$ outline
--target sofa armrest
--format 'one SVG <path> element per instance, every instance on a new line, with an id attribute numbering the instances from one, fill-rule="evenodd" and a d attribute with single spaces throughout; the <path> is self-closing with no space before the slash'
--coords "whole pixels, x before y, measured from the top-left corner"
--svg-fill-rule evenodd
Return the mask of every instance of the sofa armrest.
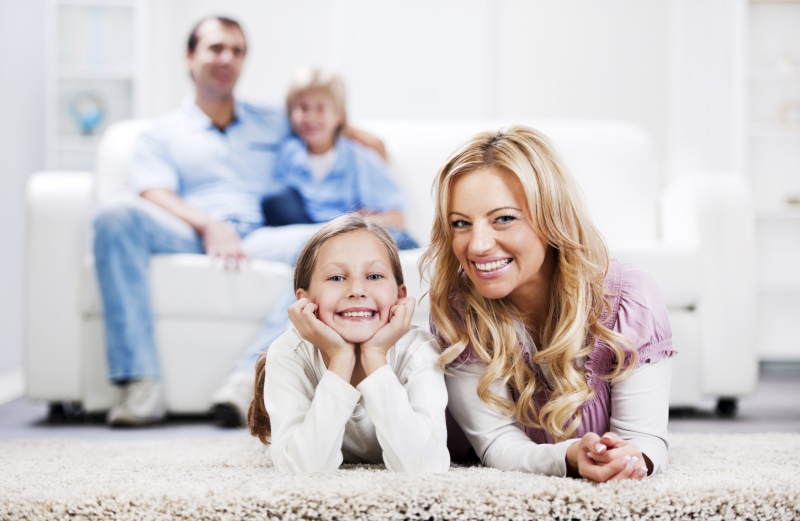
<path id="1" fill-rule="evenodd" d="M 49 400 L 78 400 L 81 396 L 80 380 L 82 324 L 80 305 L 81 268 L 87 249 L 87 233 L 92 205 L 93 174 L 89 172 L 71 172 L 52 171 L 33 173 L 27 185 L 26 281 L 25 296 L 25 349 L 26 395 L 31 398 Z"/>
<path id="2" fill-rule="evenodd" d="M 698 306 L 701 317 L 701 343 L 703 350 L 701 357 L 702 391 L 707 394 L 723 397 L 753 393 L 757 382 L 758 360 L 756 337 L 756 254 L 755 215 L 749 189 L 744 177 L 731 173 L 687 175 L 679 177 L 668 186 L 661 199 L 663 240 L 674 243 L 695 243 L 699 251 L 701 296 Z"/>
<path id="3" fill-rule="evenodd" d="M 427 295 L 429 288 L 427 281 L 423 281 L 420 275 L 418 264 L 420 259 L 426 248 L 416 248 L 418 249 L 404 250 L 400 251 L 400 258 L 403 274 L 408 296 L 414 297 L 416 301 L 412 324 L 420 327 L 429 331 L 430 300 Z"/>

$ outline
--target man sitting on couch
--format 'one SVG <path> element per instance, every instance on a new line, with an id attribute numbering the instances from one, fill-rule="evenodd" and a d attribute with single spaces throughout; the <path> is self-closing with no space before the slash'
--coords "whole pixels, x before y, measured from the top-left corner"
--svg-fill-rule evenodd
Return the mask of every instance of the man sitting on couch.
<path id="1" fill-rule="evenodd" d="M 165 419 L 166 410 L 154 338 L 148 274 L 150 255 L 162 253 L 207 253 L 228 269 L 236 269 L 251 257 L 290 263 L 319 224 L 272 228 L 264 227 L 260 201 L 268 191 L 278 146 L 290 131 L 286 115 L 279 109 L 255 106 L 235 99 L 233 93 L 247 50 L 245 36 L 238 22 L 224 17 L 210 17 L 199 22 L 190 34 L 186 55 L 188 68 L 195 85 L 195 99 L 188 99 L 180 109 L 160 119 L 138 139 L 132 160 L 131 179 L 139 198 L 111 203 L 99 209 L 94 221 L 95 234 L 94 255 L 104 310 L 109 378 L 123 388 L 118 401 L 108 413 L 107 423 L 116 426 L 148 425 Z M 241 387 L 231 383 L 214 395 L 217 406 L 228 400 L 235 401 Z M 348 135 L 382 152 L 382 142 L 369 135 L 348 128 Z"/>

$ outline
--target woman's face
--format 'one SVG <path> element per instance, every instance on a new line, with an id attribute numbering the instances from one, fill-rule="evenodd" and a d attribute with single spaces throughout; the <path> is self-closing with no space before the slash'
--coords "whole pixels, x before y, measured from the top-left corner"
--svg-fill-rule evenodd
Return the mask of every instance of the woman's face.
<path id="1" fill-rule="evenodd" d="M 551 256 L 546 255 L 548 246 L 534 228 L 522 187 L 515 177 L 495 168 L 489 167 L 458 176 L 451 185 L 447 213 L 452 233 L 452 248 L 464 271 L 480 293 L 486 298 L 495 299 L 507 297 L 518 307 L 523 306 L 540 289 L 549 288 L 549 281 L 552 275 Z"/>
<path id="2" fill-rule="evenodd" d="M 397 286 L 390 258 L 383 244 L 369 231 L 357 230 L 329 238 L 320 248 L 308 290 L 301 289 L 297 290 L 297 299 L 307 297 L 318 306 L 317 315 L 319 320 L 332 328 L 347 342 L 360 343 L 367 341 L 384 325 L 390 320 L 390 311 L 399 299 L 406 296 L 405 285 Z"/>

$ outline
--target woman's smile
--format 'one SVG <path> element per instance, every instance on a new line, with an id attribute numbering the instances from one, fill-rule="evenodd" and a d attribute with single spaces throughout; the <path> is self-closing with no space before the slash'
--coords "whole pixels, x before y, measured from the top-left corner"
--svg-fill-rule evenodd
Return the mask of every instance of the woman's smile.
<path id="1" fill-rule="evenodd" d="M 490 168 L 484 168 L 460 175 L 454 179 L 450 189 L 450 206 L 448 214 L 451 225 L 451 238 L 453 251 L 465 272 L 476 288 L 484 297 L 494 299 L 510 297 L 518 306 L 523 305 L 527 299 L 539 289 L 541 279 L 547 278 L 541 269 L 547 260 L 548 244 L 538 235 L 533 224 L 522 187 L 516 178 L 501 170 Z"/>

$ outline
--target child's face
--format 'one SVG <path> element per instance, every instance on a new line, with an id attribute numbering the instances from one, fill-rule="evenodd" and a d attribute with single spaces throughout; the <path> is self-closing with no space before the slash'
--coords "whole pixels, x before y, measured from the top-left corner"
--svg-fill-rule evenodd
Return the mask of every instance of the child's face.
<path id="1" fill-rule="evenodd" d="M 343 123 L 343 115 L 338 111 L 329 95 L 323 91 L 313 90 L 301 93 L 297 98 L 291 108 L 290 118 L 292 126 L 297 135 L 303 140 L 311 153 L 323 153 L 334 146 L 337 128 Z"/>
<path id="2" fill-rule="evenodd" d="M 395 303 L 406 295 L 405 285 L 397 286 L 388 253 L 383 245 L 374 235 L 364 230 L 357 230 L 330 238 L 320 248 L 308 290 L 301 289 L 297 290 L 297 298 L 307 298 L 318 305 L 317 316 L 319 320 L 334 329 L 345 341 L 358 344 L 367 341 L 390 320 L 390 310 Z"/>

